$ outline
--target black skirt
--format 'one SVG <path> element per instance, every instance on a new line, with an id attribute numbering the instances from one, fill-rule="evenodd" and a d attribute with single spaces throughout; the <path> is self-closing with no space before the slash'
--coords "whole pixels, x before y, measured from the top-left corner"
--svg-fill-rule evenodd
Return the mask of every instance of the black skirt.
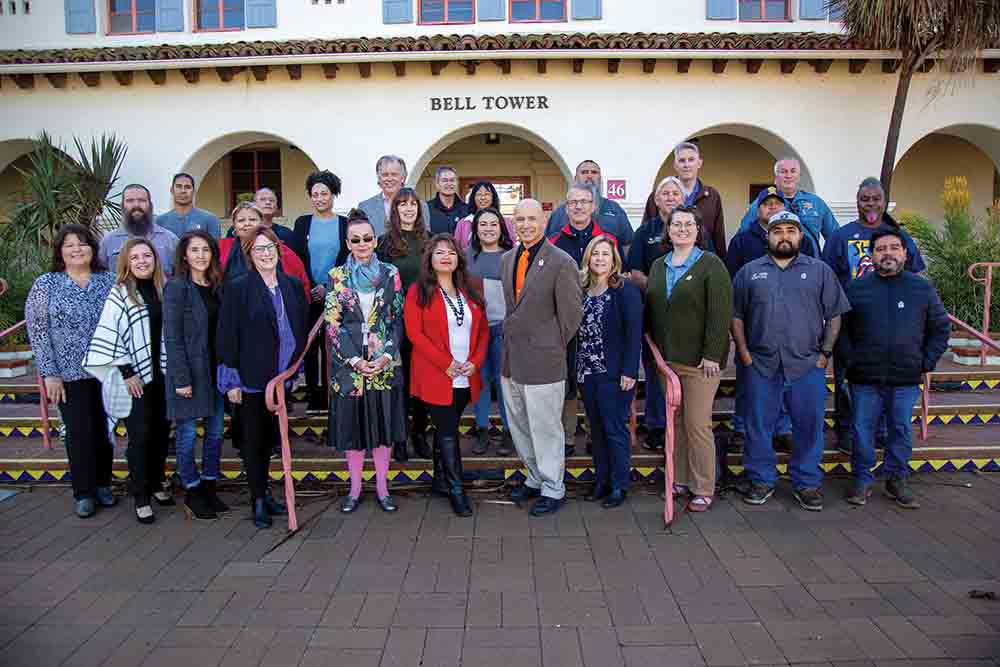
<path id="1" fill-rule="evenodd" d="M 390 446 L 395 443 L 407 441 L 406 405 L 402 383 L 385 390 L 366 389 L 359 397 L 345 397 L 335 394 L 331 397 L 327 435 L 327 444 L 341 451 L 369 450 L 378 446 Z"/>

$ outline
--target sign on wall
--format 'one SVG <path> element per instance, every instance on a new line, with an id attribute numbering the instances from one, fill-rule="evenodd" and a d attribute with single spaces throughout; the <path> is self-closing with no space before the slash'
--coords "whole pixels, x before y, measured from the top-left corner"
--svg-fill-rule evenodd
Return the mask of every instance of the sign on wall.
<path id="1" fill-rule="evenodd" d="M 429 110 L 435 112 L 482 110 L 550 110 L 548 95 L 540 95 L 518 96 L 514 95 L 504 96 L 485 95 L 477 98 L 469 96 L 459 97 L 428 97 Z"/>
<path id="2" fill-rule="evenodd" d="M 607 187 L 606 198 L 610 200 L 625 200 L 627 197 L 626 179 L 609 179 L 607 182 Z"/>

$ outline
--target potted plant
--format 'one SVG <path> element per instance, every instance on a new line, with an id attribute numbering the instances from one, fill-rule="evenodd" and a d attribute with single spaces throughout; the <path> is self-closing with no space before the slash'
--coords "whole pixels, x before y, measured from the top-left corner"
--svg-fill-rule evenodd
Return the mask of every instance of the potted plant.
<path id="1" fill-rule="evenodd" d="M 947 311 L 958 319 L 977 329 L 981 329 L 984 312 L 984 285 L 974 282 L 968 275 L 969 266 L 979 262 L 1000 262 L 1000 202 L 987 209 L 985 217 L 978 218 L 971 213 L 971 198 L 965 177 L 950 177 L 946 180 L 941 200 L 944 210 L 944 220 L 937 226 L 918 214 L 903 214 L 899 216 L 900 222 L 915 239 L 928 266 L 927 274 L 937 289 Z M 979 341 L 960 331 L 955 331 L 950 342 L 956 361 L 979 364 Z M 1000 272 L 995 272 L 990 317 L 990 323 L 1000 329 Z M 990 333 L 991 338 L 1000 339 L 1000 333 Z M 994 359 L 991 363 L 1000 363 L 1000 359 Z"/>

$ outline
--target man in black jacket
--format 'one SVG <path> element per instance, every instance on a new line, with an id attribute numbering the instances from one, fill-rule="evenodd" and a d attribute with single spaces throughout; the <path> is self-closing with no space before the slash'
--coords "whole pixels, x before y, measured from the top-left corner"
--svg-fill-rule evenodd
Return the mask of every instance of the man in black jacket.
<path id="1" fill-rule="evenodd" d="M 888 428 L 888 438 L 882 470 L 886 494 L 904 508 L 915 509 L 921 506 L 907 483 L 912 449 L 912 411 L 917 399 L 922 374 L 932 371 L 946 348 L 950 330 L 948 316 L 934 287 L 930 282 L 906 270 L 907 250 L 906 238 L 897 228 L 878 230 L 871 239 L 872 258 L 875 271 L 848 284 L 845 291 L 853 308 L 845 317 L 844 333 L 839 340 L 853 396 L 853 429 L 854 447 L 850 456 L 855 484 L 846 501 L 856 505 L 866 505 L 874 478 L 872 470 L 876 463 L 874 439 L 880 418 L 884 415 Z"/>

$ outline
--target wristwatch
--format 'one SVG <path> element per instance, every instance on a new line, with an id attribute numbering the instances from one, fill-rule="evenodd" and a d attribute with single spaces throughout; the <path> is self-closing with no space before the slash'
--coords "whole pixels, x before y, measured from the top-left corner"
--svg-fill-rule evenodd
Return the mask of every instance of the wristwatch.
<path id="1" fill-rule="evenodd" d="M 833 352 L 828 350 L 822 349 L 821 352 L 822 355 L 829 360 L 833 355 Z"/>

